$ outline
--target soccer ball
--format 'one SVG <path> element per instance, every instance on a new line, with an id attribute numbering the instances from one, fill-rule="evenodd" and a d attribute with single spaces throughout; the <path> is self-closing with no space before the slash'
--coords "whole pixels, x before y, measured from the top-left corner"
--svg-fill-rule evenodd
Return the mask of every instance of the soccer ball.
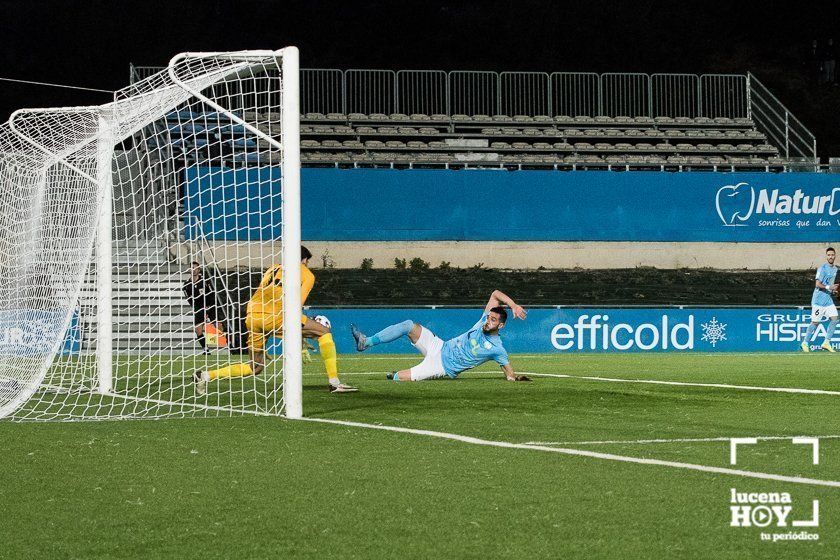
<path id="1" fill-rule="evenodd" d="M 328 329 L 331 329 L 331 322 L 326 316 L 320 315 L 314 317 L 314 321 L 322 325 Z"/>

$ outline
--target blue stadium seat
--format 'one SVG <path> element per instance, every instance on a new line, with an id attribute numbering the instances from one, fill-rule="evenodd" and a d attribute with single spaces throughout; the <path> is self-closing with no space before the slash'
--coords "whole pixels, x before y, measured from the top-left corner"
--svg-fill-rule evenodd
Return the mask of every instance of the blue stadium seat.
<path id="1" fill-rule="evenodd" d="M 187 110 L 183 110 L 179 111 L 172 111 L 166 115 L 166 121 L 190 121 L 198 117 L 201 113 L 197 113 Z"/>
<path id="2" fill-rule="evenodd" d="M 235 124 L 231 124 L 229 125 L 221 126 L 214 130 L 215 133 L 220 134 L 224 136 L 240 136 L 245 134 L 246 130 L 243 125 Z"/>

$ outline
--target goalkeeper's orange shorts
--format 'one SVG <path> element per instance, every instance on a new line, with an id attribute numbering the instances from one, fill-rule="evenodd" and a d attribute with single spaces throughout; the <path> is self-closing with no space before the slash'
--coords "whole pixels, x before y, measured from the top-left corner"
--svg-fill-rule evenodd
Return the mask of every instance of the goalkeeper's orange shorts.
<path id="1" fill-rule="evenodd" d="M 267 338 L 271 336 L 282 338 L 283 314 L 255 314 L 246 316 L 246 326 L 249 332 L 249 349 L 255 352 L 264 352 Z M 301 315 L 301 324 L 305 325 L 308 319 L 306 315 Z"/>

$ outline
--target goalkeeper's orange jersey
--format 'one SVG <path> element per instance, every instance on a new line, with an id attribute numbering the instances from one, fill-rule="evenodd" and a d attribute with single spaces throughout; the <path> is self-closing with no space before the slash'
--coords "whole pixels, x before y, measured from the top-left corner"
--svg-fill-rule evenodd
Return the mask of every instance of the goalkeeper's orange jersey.
<path id="1" fill-rule="evenodd" d="M 251 298 L 247 306 L 247 315 L 261 314 L 280 315 L 283 311 L 282 266 L 273 264 L 265 273 L 257 289 Z M 301 262 L 301 303 L 304 304 L 315 282 L 315 275 Z"/>

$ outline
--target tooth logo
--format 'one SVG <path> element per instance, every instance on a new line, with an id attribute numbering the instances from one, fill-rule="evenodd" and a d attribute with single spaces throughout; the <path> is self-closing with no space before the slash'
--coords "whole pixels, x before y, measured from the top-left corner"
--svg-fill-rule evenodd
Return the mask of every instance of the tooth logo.
<path id="1" fill-rule="evenodd" d="M 725 226 L 747 226 L 745 222 L 749 219 L 753 212 L 755 201 L 755 190 L 744 181 L 735 185 L 727 185 L 720 188 L 717 193 L 716 198 L 716 206 L 718 214 Z"/>

